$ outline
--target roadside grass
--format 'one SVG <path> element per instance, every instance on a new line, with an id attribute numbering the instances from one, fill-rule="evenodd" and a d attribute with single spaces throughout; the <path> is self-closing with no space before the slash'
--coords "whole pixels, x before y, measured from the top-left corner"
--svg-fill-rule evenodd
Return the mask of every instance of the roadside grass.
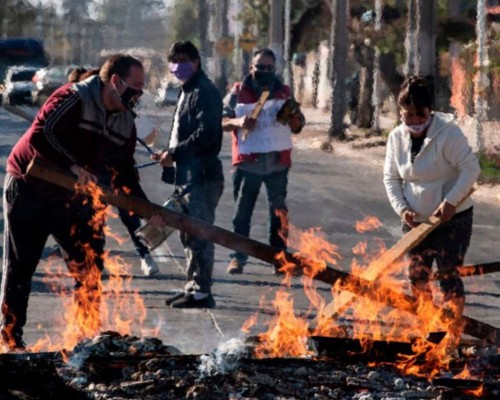
<path id="1" fill-rule="evenodd" d="M 480 183 L 487 184 L 500 184 L 500 167 L 496 164 L 499 164 L 493 158 L 483 153 L 479 155 L 479 160 L 481 168 L 481 174 L 479 178 Z"/>

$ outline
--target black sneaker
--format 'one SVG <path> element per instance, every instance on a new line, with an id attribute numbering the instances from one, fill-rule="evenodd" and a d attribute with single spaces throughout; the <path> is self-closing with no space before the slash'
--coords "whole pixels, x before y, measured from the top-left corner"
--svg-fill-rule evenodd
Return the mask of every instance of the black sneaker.
<path id="1" fill-rule="evenodd" d="M 186 294 L 181 298 L 177 301 L 172 302 L 169 307 L 176 308 L 215 308 L 216 303 L 212 295 L 210 294 L 206 297 L 200 300 L 196 300 L 193 294 Z"/>

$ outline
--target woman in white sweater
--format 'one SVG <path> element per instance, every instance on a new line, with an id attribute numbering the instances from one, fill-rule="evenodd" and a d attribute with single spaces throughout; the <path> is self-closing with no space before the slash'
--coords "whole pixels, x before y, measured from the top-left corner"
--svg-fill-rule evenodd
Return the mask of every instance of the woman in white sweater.
<path id="1" fill-rule="evenodd" d="M 392 207 L 402 220 L 404 233 L 408 231 L 432 215 L 440 217 L 443 223 L 408 254 L 410 260 L 409 273 L 413 293 L 420 301 L 431 301 L 432 297 L 429 281 L 432 265 L 435 259 L 438 269 L 447 272 L 446 277 L 440 282 L 447 308 L 457 317 L 462 315 L 465 298 L 464 285 L 457 272 L 457 267 L 463 265 L 464 257 L 470 242 L 472 230 L 473 212 L 472 201 L 470 197 L 457 206 L 460 201 L 466 197 L 479 175 L 480 169 L 478 161 L 461 129 L 453 121 L 453 115 L 432 111 L 432 96 L 429 82 L 423 77 L 410 77 L 403 83 L 398 102 L 401 112 L 402 123 L 391 132 L 388 139 L 384 170 L 384 184 Z"/>

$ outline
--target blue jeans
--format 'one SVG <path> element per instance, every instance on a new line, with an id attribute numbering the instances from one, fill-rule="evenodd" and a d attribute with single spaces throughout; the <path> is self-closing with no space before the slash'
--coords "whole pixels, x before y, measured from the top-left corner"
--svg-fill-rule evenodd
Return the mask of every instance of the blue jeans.
<path id="1" fill-rule="evenodd" d="M 245 171 L 240 168 L 236 167 L 233 176 L 233 194 L 236 206 L 235 214 L 233 220 L 233 231 L 244 236 L 248 237 L 250 232 L 251 223 L 251 219 L 261 186 L 264 182 L 266 189 L 269 212 L 268 218 L 269 240 L 269 244 L 277 249 L 286 250 L 287 246 L 288 226 L 288 211 L 286 203 L 288 176 L 288 169 L 263 175 L 256 174 Z M 230 253 L 230 258 L 236 258 L 240 263 L 244 264 L 248 259 L 248 255 L 238 252 Z"/>

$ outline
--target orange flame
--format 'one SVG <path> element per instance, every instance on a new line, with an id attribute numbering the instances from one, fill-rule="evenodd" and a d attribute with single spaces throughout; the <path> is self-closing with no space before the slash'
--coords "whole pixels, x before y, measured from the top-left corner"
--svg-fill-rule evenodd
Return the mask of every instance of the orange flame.
<path id="1" fill-rule="evenodd" d="M 132 334 L 132 330 L 137 327 L 142 328 L 147 315 L 143 299 L 136 290 L 132 288 L 131 281 L 130 267 L 119 256 L 111 257 L 106 251 L 102 254 L 97 254 L 88 243 L 80 243 L 86 254 L 86 258 L 79 266 L 75 263 L 68 263 L 67 268 L 70 272 L 64 271 L 62 265 L 54 260 L 49 260 L 44 280 L 49 288 L 60 296 L 65 310 L 64 314 L 59 322 L 62 333 L 59 338 L 48 334 L 31 347 L 31 351 L 71 349 L 82 339 L 93 337 L 102 330 L 114 330 L 121 334 Z M 96 215 L 90 224 L 96 232 L 102 231 L 105 227 L 106 218 L 116 216 L 101 200 L 103 194 L 100 188 L 92 184 L 77 189 L 88 194 Z M 61 281 L 61 277 L 73 277 L 78 283 L 74 291 L 67 289 Z M 99 264 L 99 257 L 104 262 L 106 269 L 109 273 L 109 278 L 103 283 Z M 107 234 L 115 238 L 119 237 L 106 230 Z M 154 331 L 159 329 L 159 325 Z"/>
<path id="2" fill-rule="evenodd" d="M 356 224 L 356 228 L 357 232 L 362 233 L 378 229 L 379 228 L 383 225 L 377 217 L 373 216 L 367 216 L 361 221 L 357 221 Z"/>
<path id="3" fill-rule="evenodd" d="M 351 264 L 352 275 L 343 282 L 338 281 L 332 288 L 333 301 L 329 304 L 317 290 L 313 280 L 315 275 L 325 270 L 328 264 L 336 267 L 341 256 L 336 246 L 328 242 L 318 228 L 303 232 L 289 225 L 289 246 L 300 249 L 294 256 L 302 261 L 300 266 L 294 265 L 284 252 L 277 256 L 277 261 L 286 275 L 282 283 L 290 287 L 292 274 L 298 267 L 303 268 L 302 281 L 305 293 L 310 303 L 309 311 L 299 317 L 294 312 L 292 295 L 283 288 L 278 291 L 273 302 L 276 315 L 269 325 L 269 330 L 259 336 L 261 340 L 256 353 L 260 356 L 304 356 L 310 353 L 305 344 L 310 335 L 346 336 L 346 329 L 334 319 L 324 317 L 326 309 L 338 317 L 349 310 L 353 321 L 352 336 L 362 342 L 367 348 L 376 340 L 411 342 L 414 355 L 401 357 L 394 365 L 405 373 L 432 377 L 448 367 L 450 355 L 457 344 L 461 333 L 461 308 L 452 304 L 438 308 L 433 302 L 431 297 L 422 297 L 416 300 L 405 294 L 406 279 L 402 273 L 407 269 L 403 260 L 386 264 L 385 260 L 393 260 L 391 249 L 387 250 L 378 242 L 378 252 L 368 252 L 368 244 L 363 242 L 354 247 L 353 252 L 356 257 Z M 437 345 L 423 339 L 433 331 L 444 331 L 449 334 Z M 380 227 L 377 218 L 366 218 L 357 225 L 358 231 Z M 255 314 L 244 326 L 245 330 L 254 325 L 257 318 Z M 310 326 L 308 318 L 312 312 L 316 312 L 315 326 Z M 363 297 L 363 291 L 372 293 L 368 298 Z M 357 276 L 364 278 L 361 288 Z"/>

